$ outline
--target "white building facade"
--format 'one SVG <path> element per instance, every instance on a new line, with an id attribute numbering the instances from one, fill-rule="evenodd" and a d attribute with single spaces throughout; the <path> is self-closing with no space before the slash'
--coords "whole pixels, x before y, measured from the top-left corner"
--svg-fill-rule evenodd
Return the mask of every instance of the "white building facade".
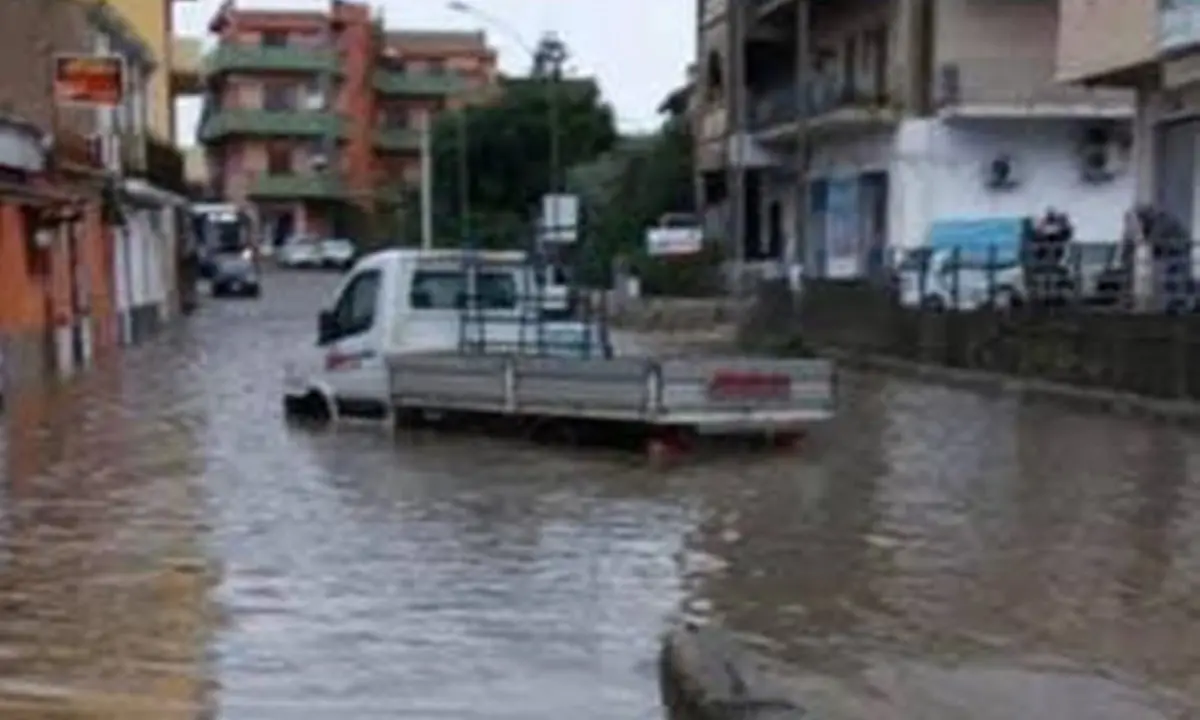
<path id="1" fill-rule="evenodd" d="M 820 3 L 797 1 L 749 4 L 732 31 L 720 24 L 720 15 L 702 13 L 698 116 L 699 200 L 704 213 L 723 219 L 733 255 L 750 263 L 801 265 L 808 276 L 858 277 L 885 266 L 897 250 L 919 246 L 968 226 L 979 232 L 993 225 L 997 242 L 1008 242 L 1020 221 L 1053 208 L 1071 216 L 1079 241 L 1116 242 L 1136 195 L 1136 158 L 1133 151 L 1133 93 L 1065 86 L 1055 81 L 1058 0 L 988 3 L 963 0 Z M 739 37 L 746 46 L 744 68 L 728 60 Z M 727 222 L 738 215 L 737 185 L 745 194 L 743 223 Z M 738 75 L 747 78 L 743 88 L 730 87 Z"/>

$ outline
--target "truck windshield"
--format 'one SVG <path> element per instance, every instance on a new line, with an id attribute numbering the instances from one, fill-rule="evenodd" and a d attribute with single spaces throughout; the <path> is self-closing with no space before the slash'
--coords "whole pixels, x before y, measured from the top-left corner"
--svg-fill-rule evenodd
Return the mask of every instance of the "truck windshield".
<path id="1" fill-rule="evenodd" d="M 517 288 L 513 273 L 480 271 L 476 276 L 476 297 L 469 304 L 467 276 L 463 271 L 437 270 L 420 270 L 415 273 L 409 298 L 411 307 L 415 309 L 463 309 L 470 306 L 485 309 L 514 309 L 517 305 Z"/>

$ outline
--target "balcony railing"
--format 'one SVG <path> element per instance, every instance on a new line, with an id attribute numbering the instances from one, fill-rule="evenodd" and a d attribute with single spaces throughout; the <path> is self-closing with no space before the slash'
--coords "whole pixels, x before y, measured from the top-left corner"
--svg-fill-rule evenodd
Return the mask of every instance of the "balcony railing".
<path id="1" fill-rule="evenodd" d="M 750 104 L 750 125 L 752 130 L 762 130 L 798 120 L 802 117 L 803 104 L 800 100 L 800 93 L 795 85 L 773 88 L 753 95 Z"/>
<path id="2" fill-rule="evenodd" d="M 833 79 L 821 78 L 807 84 L 802 93 L 796 85 L 785 85 L 751 94 L 749 122 L 752 130 L 761 131 L 802 119 L 810 119 L 842 109 L 854 109 L 873 110 L 887 108 L 891 101 L 886 93 Z"/>
<path id="3" fill-rule="evenodd" d="M 806 111 L 809 116 L 816 116 L 846 109 L 876 110 L 888 107 L 890 103 L 889 95 L 877 86 L 872 88 L 870 85 L 825 78 L 813 82 L 808 86 L 806 94 Z"/>
<path id="4" fill-rule="evenodd" d="M 1032 109 L 1071 106 L 1113 110 L 1131 108 L 1131 96 L 1124 91 L 1064 84 L 1055 81 L 1055 58 L 1048 56 L 1041 58 L 997 58 L 965 60 L 945 63 L 939 66 L 934 79 L 933 96 L 938 107 L 943 109 L 966 108 L 977 106 L 992 108 Z"/>
<path id="5" fill-rule="evenodd" d="M 376 132 L 375 144 L 377 148 L 385 151 L 402 152 L 408 152 L 415 151 L 420 149 L 421 134 L 420 130 L 406 126 L 393 126 L 380 129 Z"/>
<path id="6" fill-rule="evenodd" d="M 456 73 L 447 73 L 439 74 L 389 70 L 382 70 L 373 75 L 373 84 L 377 92 L 385 95 L 406 96 L 441 96 L 461 93 L 468 89 L 469 85 L 465 78 Z"/>
<path id="7" fill-rule="evenodd" d="M 337 65 L 336 56 L 329 51 L 317 48 L 298 46 L 275 46 L 224 44 L 216 48 L 205 58 L 204 71 L 210 76 L 231 72 L 279 72 L 312 73 L 336 69 Z"/>
<path id="8" fill-rule="evenodd" d="M 333 113 L 312 112 L 296 110 L 283 112 L 277 112 L 261 109 L 214 110 L 205 114 L 199 132 L 200 143 L 217 142 L 228 137 L 241 135 L 316 138 L 343 134 L 344 128 L 341 119 Z"/>
<path id="9" fill-rule="evenodd" d="M 335 200 L 345 197 L 344 183 L 337 176 L 327 173 L 290 173 L 288 174 L 264 174 L 257 177 L 250 183 L 249 194 L 253 198 L 288 200 L 300 199 Z"/>

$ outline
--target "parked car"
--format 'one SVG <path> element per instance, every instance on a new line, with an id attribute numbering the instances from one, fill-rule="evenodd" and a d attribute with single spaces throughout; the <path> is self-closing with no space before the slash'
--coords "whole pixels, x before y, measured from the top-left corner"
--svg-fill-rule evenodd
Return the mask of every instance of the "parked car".
<path id="1" fill-rule="evenodd" d="M 570 284 L 566 269 L 559 265 L 549 264 L 538 269 L 536 279 L 541 300 L 542 312 L 545 317 L 559 319 L 571 316 L 573 311 Z"/>
<path id="2" fill-rule="evenodd" d="M 288 240 L 277 252 L 275 256 L 276 261 L 280 267 L 289 268 L 313 268 L 321 265 L 321 256 L 320 247 L 315 239 L 301 236 L 297 236 Z"/>
<path id="3" fill-rule="evenodd" d="M 244 297 L 258 297 L 262 294 L 258 267 L 253 253 L 248 250 L 240 253 L 221 253 L 214 257 L 215 274 L 212 280 L 212 296 L 217 297 L 235 296 Z"/>
<path id="4" fill-rule="evenodd" d="M 1026 296 L 1023 269 L 1016 257 L 993 260 L 968 254 L 957 259 L 953 250 L 945 249 L 917 248 L 909 252 L 901 262 L 897 270 L 901 302 L 905 305 L 937 310 L 946 309 L 972 310 L 987 306 L 1010 307 L 1021 304 Z"/>
<path id="5" fill-rule="evenodd" d="M 214 252 L 209 248 L 205 247 L 201 247 L 197 252 L 198 270 L 200 278 L 207 280 L 211 280 L 215 274 Z"/>
<path id="6" fill-rule="evenodd" d="M 329 268 L 349 269 L 353 264 L 357 256 L 357 248 L 352 241 L 342 238 L 329 238 L 321 241 L 318 246 L 318 252 L 321 266 Z"/>

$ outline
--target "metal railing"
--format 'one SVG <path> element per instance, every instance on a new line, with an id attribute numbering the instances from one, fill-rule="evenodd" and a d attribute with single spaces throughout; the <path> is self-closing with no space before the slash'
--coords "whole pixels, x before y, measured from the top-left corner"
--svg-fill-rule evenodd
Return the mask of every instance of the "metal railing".
<path id="1" fill-rule="evenodd" d="M 808 83 L 802 88 L 795 84 L 780 85 L 752 93 L 750 99 L 750 122 L 752 130 L 761 130 L 780 124 L 813 117 L 845 108 L 880 109 L 890 106 L 890 98 L 887 93 L 866 83 L 849 83 L 830 78 L 818 78 Z"/>
<path id="2" fill-rule="evenodd" d="M 1107 311 L 1169 314 L 1200 313 L 1200 247 L 1192 240 L 1175 240 L 1139 245 L 1126 241 L 1094 242 L 1071 242 L 1062 246 L 982 246 L 914 249 L 890 265 L 889 273 L 902 305 L 938 311 L 1012 310 L 1036 307 L 1068 307 Z"/>

